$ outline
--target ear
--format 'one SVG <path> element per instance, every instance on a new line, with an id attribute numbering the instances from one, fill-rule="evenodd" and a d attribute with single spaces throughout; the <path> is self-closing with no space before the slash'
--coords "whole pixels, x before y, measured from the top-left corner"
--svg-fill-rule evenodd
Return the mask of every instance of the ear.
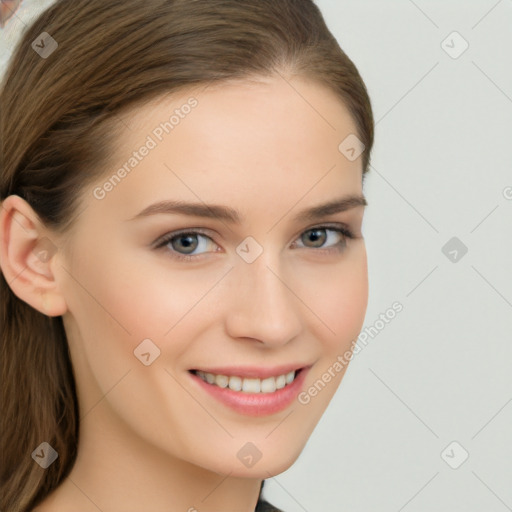
<path id="1" fill-rule="evenodd" d="M 29 204 L 19 196 L 11 195 L 2 201 L 0 211 L 0 267 L 8 285 L 16 296 L 40 312 L 48 316 L 56 316 L 63 315 L 67 310 L 67 305 L 59 289 L 54 272 L 59 254 L 55 238 L 46 228 Z"/>

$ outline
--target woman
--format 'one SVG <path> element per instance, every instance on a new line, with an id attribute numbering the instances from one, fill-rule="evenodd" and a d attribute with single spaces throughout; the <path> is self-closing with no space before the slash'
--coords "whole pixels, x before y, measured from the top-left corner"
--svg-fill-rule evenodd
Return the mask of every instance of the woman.
<path id="1" fill-rule="evenodd" d="M 261 498 L 262 481 L 288 469 L 296 459 L 339 385 L 366 312 L 368 290 L 366 253 L 361 227 L 366 200 L 361 192 L 373 142 L 373 116 L 367 92 L 359 73 L 328 30 L 319 10 L 311 0 L 80 0 L 60 1 L 43 13 L 27 31 L 13 55 L 0 92 L 2 157 L 0 200 L 2 328 L 2 511 L 229 511 L 276 510 Z"/>

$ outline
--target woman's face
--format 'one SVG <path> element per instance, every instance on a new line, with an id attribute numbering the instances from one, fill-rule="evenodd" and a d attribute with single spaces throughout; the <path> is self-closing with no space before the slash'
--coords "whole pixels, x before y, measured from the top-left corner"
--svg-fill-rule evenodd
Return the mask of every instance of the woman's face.
<path id="1" fill-rule="evenodd" d="M 161 454 L 219 473 L 243 477 L 266 478 L 288 468 L 297 458 L 340 383 L 346 357 L 363 324 L 368 296 L 366 249 L 361 230 L 364 206 L 353 200 L 346 209 L 317 210 L 323 205 L 362 195 L 362 166 L 353 144 L 356 128 L 347 110 L 331 92 L 311 82 L 273 78 L 261 83 L 236 83 L 211 86 L 202 91 L 158 99 L 123 116 L 122 131 L 106 175 L 84 191 L 84 208 L 72 233 L 58 241 L 70 251 L 58 251 L 60 265 L 54 265 L 67 309 L 63 316 L 77 382 L 84 440 L 113 431 L 118 442 L 155 449 Z M 192 370 L 223 375 L 206 384 Z M 279 376 L 301 369 L 295 381 L 283 387 L 287 378 Z M 240 385 L 253 392 L 263 385 L 264 393 L 237 391 Z M 355 238 L 346 237 L 340 229 L 350 231 Z"/>

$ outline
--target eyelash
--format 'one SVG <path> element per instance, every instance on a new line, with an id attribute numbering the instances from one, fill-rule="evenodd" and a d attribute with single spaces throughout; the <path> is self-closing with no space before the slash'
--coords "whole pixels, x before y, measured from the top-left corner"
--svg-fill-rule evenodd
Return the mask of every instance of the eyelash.
<path id="1" fill-rule="evenodd" d="M 330 253 L 335 252 L 340 252 L 345 249 L 347 239 L 352 239 L 357 238 L 353 235 L 352 231 L 345 227 L 328 225 L 321 225 L 309 228 L 302 232 L 300 236 L 308 232 L 318 230 L 333 231 L 343 235 L 343 240 L 337 244 L 328 248 L 309 248 L 317 251 Z M 158 239 L 153 245 L 155 250 L 164 249 L 171 241 L 184 235 L 201 235 L 211 240 L 215 243 L 203 230 L 197 228 L 195 229 L 188 229 L 169 233 Z M 169 252 L 172 258 L 182 261 L 194 261 L 208 253 L 202 253 L 198 255 L 185 255 L 170 249 Z"/>

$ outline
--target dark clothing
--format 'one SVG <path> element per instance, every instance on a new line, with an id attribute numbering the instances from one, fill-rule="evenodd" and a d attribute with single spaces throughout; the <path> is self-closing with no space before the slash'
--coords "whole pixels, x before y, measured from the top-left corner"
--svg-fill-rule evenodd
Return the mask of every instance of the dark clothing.
<path id="1" fill-rule="evenodd" d="M 261 484 L 259 497 L 255 511 L 256 512 L 283 512 L 279 509 L 278 509 L 272 505 L 262 498 L 262 491 L 265 483 L 264 479 Z"/>
<path id="2" fill-rule="evenodd" d="M 258 502 L 256 507 L 255 512 L 283 512 L 279 509 L 278 509 L 266 501 L 260 498 Z"/>

